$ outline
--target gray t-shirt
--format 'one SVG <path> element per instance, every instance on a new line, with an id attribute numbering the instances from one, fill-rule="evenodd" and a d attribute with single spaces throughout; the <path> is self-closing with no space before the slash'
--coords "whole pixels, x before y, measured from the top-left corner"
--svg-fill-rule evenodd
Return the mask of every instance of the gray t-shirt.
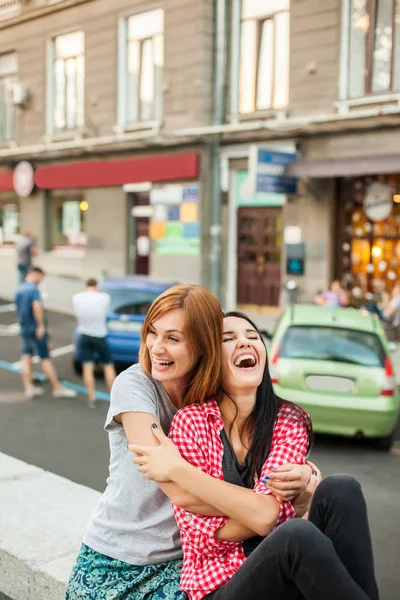
<path id="1" fill-rule="evenodd" d="M 137 469 L 132 461 L 133 455 L 127 448 L 128 441 L 122 425 L 114 421 L 114 416 L 126 412 L 141 412 L 157 416 L 165 433 L 168 434 L 171 422 L 177 411 L 161 384 L 145 374 L 138 365 L 133 365 L 117 377 L 111 390 L 111 401 L 104 429 L 109 432 L 110 452 L 110 463 L 106 489 L 91 517 L 83 542 L 92 549 L 112 558 L 131 564 L 140 566 L 161 563 L 177 559 L 182 557 L 180 537 L 169 498 L 163 493 L 156 483 L 146 479 Z"/>
<path id="2" fill-rule="evenodd" d="M 94 337 L 103 338 L 107 336 L 107 315 L 110 310 L 111 302 L 110 296 L 107 293 L 95 291 L 84 291 L 74 295 L 72 300 L 74 312 L 77 319 L 77 330 L 79 333 Z"/>
<path id="3" fill-rule="evenodd" d="M 16 244 L 17 258 L 17 263 L 22 266 L 29 267 L 31 266 L 32 259 L 31 255 L 31 251 L 34 245 L 34 241 L 30 238 L 21 235 Z"/>

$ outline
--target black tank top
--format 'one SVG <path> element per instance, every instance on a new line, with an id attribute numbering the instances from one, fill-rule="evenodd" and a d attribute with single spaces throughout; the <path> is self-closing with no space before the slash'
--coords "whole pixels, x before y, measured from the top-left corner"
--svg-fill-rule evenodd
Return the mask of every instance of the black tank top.
<path id="1" fill-rule="evenodd" d="M 221 438 L 224 447 L 224 451 L 222 467 L 223 467 L 224 480 L 229 483 L 250 489 L 253 489 L 254 485 L 254 481 L 250 472 L 250 466 L 246 458 L 244 465 L 240 463 L 236 456 L 229 439 L 224 429 L 221 430 Z M 243 542 L 243 548 L 244 554 L 248 557 L 257 547 L 261 543 L 263 539 L 261 536 L 255 536 Z"/>

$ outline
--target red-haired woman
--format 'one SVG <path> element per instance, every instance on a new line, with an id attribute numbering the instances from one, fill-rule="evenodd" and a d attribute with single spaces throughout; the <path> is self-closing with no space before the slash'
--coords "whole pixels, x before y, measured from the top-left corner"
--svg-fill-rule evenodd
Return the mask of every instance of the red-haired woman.
<path id="1" fill-rule="evenodd" d="M 206 515 L 216 510 L 172 483 L 158 485 L 143 477 L 132 463 L 132 456 L 127 447 L 129 442 L 148 445 L 157 444 L 150 427 L 153 423 L 168 433 L 172 419 L 180 407 L 195 403 L 197 399 L 210 397 L 218 391 L 221 368 L 221 348 L 223 317 L 220 305 L 206 289 L 197 285 L 182 285 L 169 289 L 157 299 L 150 308 L 143 325 L 140 364 L 130 367 L 115 380 L 111 394 L 111 401 L 105 427 L 109 434 L 110 448 L 110 473 L 105 491 L 93 513 L 67 589 L 67 600 L 181 600 L 187 596 L 178 588 L 182 565 L 182 547 L 170 500 L 176 504 Z M 294 470 L 290 493 L 294 496 L 306 486 L 311 470 L 303 466 Z"/>
<path id="2" fill-rule="evenodd" d="M 274 475 L 270 472 L 288 462 L 303 464 L 309 447 L 311 430 L 309 416 L 300 408 L 277 397 L 274 393 L 268 369 L 266 349 L 256 325 L 242 313 L 229 313 L 224 320 L 221 387 L 217 396 L 178 411 L 171 427 L 170 436 L 176 446 L 155 428 L 160 447 L 132 446 L 139 471 L 155 481 L 171 481 L 215 508 L 208 517 L 179 505 L 174 508 L 181 534 L 184 558 L 181 586 L 193 600 L 377 600 L 379 596 L 374 573 L 372 548 L 365 501 L 359 483 L 349 475 L 329 476 L 316 487 L 319 477 L 312 477 L 309 488 L 292 503 L 282 502 L 274 491 L 279 484 L 270 485 L 273 480 L 285 478 L 281 473 Z M 309 511 L 308 519 L 293 519 L 294 515 L 303 516 Z"/>

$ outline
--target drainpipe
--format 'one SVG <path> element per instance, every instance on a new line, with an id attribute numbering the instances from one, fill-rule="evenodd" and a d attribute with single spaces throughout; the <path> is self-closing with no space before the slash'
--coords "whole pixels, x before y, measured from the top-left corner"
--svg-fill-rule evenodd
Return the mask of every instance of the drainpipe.
<path id="1" fill-rule="evenodd" d="M 213 134 L 210 146 L 210 157 L 211 185 L 210 195 L 211 201 L 209 261 L 209 290 L 221 301 L 221 260 L 222 240 L 221 207 L 220 162 L 221 133 Z M 224 122 L 224 114 L 227 54 L 227 0 L 216 0 L 215 9 L 215 54 L 213 80 L 213 113 L 212 126 L 221 126 Z"/>

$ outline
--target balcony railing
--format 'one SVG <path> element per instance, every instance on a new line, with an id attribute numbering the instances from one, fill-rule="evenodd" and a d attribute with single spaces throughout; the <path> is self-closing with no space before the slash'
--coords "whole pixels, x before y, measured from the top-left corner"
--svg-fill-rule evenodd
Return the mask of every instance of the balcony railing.
<path id="1" fill-rule="evenodd" d="M 21 12 L 23 7 L 23 0 L 0 0 L 0 21 L 4 21 L 8 19 L 18 16 Z"/>

